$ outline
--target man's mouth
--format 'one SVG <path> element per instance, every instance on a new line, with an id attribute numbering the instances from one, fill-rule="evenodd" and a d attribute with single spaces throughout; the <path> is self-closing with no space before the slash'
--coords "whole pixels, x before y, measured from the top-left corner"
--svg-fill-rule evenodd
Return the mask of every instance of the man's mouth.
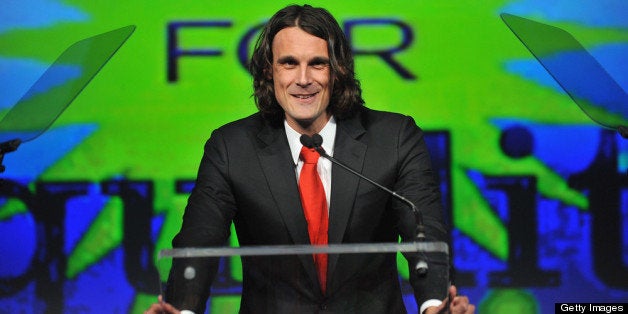
<path id="1" fill-rule="evenodd" d="M 318 92 L 310 94 L 293 94 L 293 98 L 294 97 L 301 99 L 308 99 L 313 97 L 317 95 L 315 94 L 318 94 Z"/>

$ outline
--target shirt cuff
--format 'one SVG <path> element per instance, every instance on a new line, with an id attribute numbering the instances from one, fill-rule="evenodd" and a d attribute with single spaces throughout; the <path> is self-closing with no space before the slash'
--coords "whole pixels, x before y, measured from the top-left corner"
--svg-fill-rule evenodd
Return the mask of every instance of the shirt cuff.
<path id="1" fill-rule="evenodd" d="M 442 303 L 442 301 L 437 299 L 430 299 L 421 304 L 419 313 L 421 313 L 421 314 L 429 307 L 436 307 L 441 305 Z"/>

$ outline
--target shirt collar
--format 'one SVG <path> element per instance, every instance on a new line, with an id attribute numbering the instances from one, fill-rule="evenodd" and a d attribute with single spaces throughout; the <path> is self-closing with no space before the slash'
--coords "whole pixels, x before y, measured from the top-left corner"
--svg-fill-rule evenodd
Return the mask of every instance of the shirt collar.
<path id="1" fill-rule="evenodd" d="M 322 146 L 329 156 L 333 156 L 333 149 L 335 140 L 336 128 L 336 121 L 333 115 L 319 133 L 323 139 L 323 143 Z M 299 156 L 301 149 L 302 145 L 300 139 L 301 134 L 296 131 L 291 127 L 288 124 L 286 120 L 284 120 L 284 126 L 293 159 L 294 163 L 297 164 L 299 160 Z"/>

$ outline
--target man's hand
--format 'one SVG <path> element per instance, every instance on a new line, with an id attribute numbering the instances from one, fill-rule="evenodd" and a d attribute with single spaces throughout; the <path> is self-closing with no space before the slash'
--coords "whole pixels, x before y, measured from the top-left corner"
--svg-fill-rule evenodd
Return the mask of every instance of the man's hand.
<path id="1" fill-rule="evenodd" d="M 457 290 L 455 286 L 451 286 L 448 292 L 448 296 L 439 307 L 430 307 L 425 310 L 423 314 L 443 314 L 447 313 L 456 314 L 473 314 L 475 311 L 475 306 L 469 303 L 469 299 L 465 296 L 457 296 Z"/>
<path id="2" fill-rule="evenodd" d="M 144 312 L 144 314 L 180 314 L 180 311 L 178 310 L 168 303 L 164 302 L 161 295 L 159 295 L 158 298 L 158 303 L 155 303 L 151 305 L 149 309 Z"/>

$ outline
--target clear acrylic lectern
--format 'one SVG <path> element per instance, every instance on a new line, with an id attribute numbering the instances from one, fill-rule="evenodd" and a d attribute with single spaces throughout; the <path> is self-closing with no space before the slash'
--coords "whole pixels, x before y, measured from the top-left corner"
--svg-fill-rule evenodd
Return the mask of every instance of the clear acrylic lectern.
<path id="1" fill-rule="evenodd" d="M 342 259 L 344 263 L 356 261 L 367 261 L 381 259 L 394 259 L 399 262 L 400 286 L 406 302 L 413 302 L 412 290 L 402 274 L 409 268 L 401 265 L 406 259 L 400 255 L 408 257 L 413 262 L 417 256 L 428 263 L 428 272 L 440 269 L 440 275 L 447 277 L 443 286 L 436 289 L 442 290 L 442 299 L 446 297 L 449 280 L 449 245 L 444 242 L 418 242 L 347 244 L 332 244 L 323 246 L 307 245 L 283 245 L 261 246 L 192 248 L 164 249 L 160 251 L 157 264 L 160 275 L 160 286 L 165 297 L 165 289 L 177 289 L 173 286 L 167 287 L 168 276 L 179 276 L 179 282 L 189 280 L 191 284 L 199 276 L 205 276 L 207 269 L 202 269 L 210 259 L 218 263 L 217 275 L 211 284 L 211 295 L 207 303 L 207 313 L 238 313 L 242 288 L 242 263 L 258 263 L 259 268 L 283 278 L 292 281 L 291 275 L 299 272 L 291 272 L 291 267 L 302 267 L 299 259 L 310 258 L 314 254 L 328 254 L 330 269 L 333 262 Z M 366 286 L 360 293 L 362 300 L 377 298 L 377 290 L 369 294 Z M 190 266 L 179 267 L 177 272 L 169 273 L 174 259 Z M 333 271 L 344 271 L 341 266 Z M 304 278 L 295 278 L 296 282 Z"/>

